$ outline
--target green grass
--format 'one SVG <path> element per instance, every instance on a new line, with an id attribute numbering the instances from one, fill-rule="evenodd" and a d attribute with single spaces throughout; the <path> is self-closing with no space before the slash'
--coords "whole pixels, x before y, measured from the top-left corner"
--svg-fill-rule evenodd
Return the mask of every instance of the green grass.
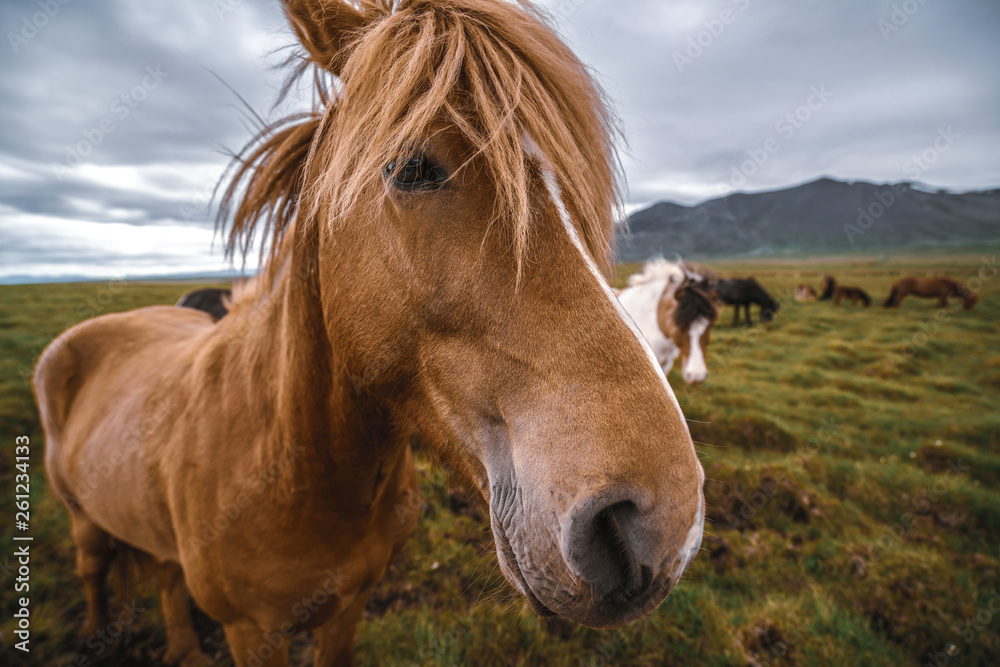
<path id="1" fill-rule="evenodd" d="M 936 310 L 932 301 L 910 299 L 894 312 L 880 308 L 891 282 L 902 273 L 947 273 L 967 281 L 980 266 L 976 256 L 937 258 L 921 256 L 886 261 L 848 258 L 712 265 L 729 275 L 753 275 L 784 304 L 772 325 L 734 329 L 728 307 L 711 335 L 709 381 L 696 389 L 683 384 L 676 369 L 670 376 L 706 468 L 709 523 L 704 548 L 683 581 L 659 609 L 642 620 L 614 631 L 593 631 L 564 621 L 540 621 L 510 589 L 499 574 L 488 528 L 439 469 L 420 461 L 425 506 L 418 530 L 373 595 L 357 638 L 359 665 L 870 665 L 924 665 L 936 654 L 950 665 L 992 665 L 1000 651 L 1000 619 L 990 606 L 1000 566 L 1000 277 L 985 281 L 975 311 L 953 311 L 931 332 Z M 0 287 L 0 506 L 4 517 L 13 516 L 13 437 L 26 433 L 33 442 L 32 584 L 33 648 L 29 664 L 66 665 L 74 659 L 84 607 L 62 509 L 47 492 L 41 466 L 43 443 L 26 377 L 44 344 L 68 325 L 95 314 L 173 301 L 196 285 L 132 283 L 122 286 L 95 284 Z M 106 665 L 158 664 L 164 647 L 163 627 L 153 592 L 138 601 L 144 609 Z M 787 299 L 798 282 L 817 284 L 826 271 L 869 291 L 875 302 L 869 310 Z M 3 664 L 28 664 L 12 646 L 13 580 L 0 569 Z M 218 625 L 199 615 L 196 621 L 206 650 L 231 665 Z M 297 641 L 292 654 L 298 664 L 308 664 L 312 653 L 306 641 Z M 3 521 L 0 566 L 12 549 L 10 522 Z M 635 265 L 620 269 L 620 281 Z"/>

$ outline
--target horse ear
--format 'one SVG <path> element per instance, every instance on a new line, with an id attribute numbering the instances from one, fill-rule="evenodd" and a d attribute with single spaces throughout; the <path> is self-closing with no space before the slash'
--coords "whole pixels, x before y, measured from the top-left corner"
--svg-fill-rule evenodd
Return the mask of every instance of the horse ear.
<path id="1" fill-rule="evenodd" d="M 364 14 L 342 0 L 284 0 L 284 10 L 297 37 L 313 62 L 334 74 L 339 76 L 350 54 L 348 48 L 353 37 L 366 23 Z"/>

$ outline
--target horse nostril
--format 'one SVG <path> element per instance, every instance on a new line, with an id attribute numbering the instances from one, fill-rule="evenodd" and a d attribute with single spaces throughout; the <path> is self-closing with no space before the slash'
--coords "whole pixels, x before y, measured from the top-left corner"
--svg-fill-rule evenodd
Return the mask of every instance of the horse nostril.
<path id="1" fill-rule="evenodd" d="M 580 576 L 591 588 L 597 596 L 611 602 L 624 602 L 643 592 L 649 585 L 652 579 L 652 572 L 650 568 L 641 564 L 636 556 L 633 529 L 640 512 L 632 501 L 622 501 L 605 507 L 596 512 L 589 521 L 584 516 L 578 516 L 572 525 L 567 554 L 567 559 Z"/>
<path id="2" fill-rule="evenodd" d="M 642 589 L 644 578 L 648 584 L 649 576 L 643 577 L 643 570 L 649 571 L 648 567 L 643 567 L 638 563 L 623 524 L 629 521 L 636 511 L 635 505 L 628 500 L 610 506 L 599 512 L 595 517 L 595 529 L 598 539 L 603 542 L 610 557 L 610 566 L 611 574 L 617 574 L 618 586 L 612 589 L 605 597 L 617 601 L 625 601 L 635 596 Z"/>

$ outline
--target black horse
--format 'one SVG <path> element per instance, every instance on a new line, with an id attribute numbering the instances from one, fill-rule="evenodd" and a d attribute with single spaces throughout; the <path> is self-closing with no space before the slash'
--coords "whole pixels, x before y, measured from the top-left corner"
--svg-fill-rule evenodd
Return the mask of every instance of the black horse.
<path id="1" fill-rule="evenodd" d="M 740 309 L 741 305 L 745 308 L 747 324 L 752 324 L 750 306 L 753 302 L 760 306 L 761 312 L 760 318 L 762 322 L 771 322 L 780 305 L 767 293 L 755 279 L 751 278 L 717 279 L 711 284 L 711 289 L 718 294 L 723 303 L 734 306 L 734 315 L 733 326 L 738 326 Z"/>
<path id="2" fill-rule="evenodd" d="M 208 313 L 217 320 L 222 319 L 228 312 L 224 299 L 228 301 L 231 297 L 231 289 L 205 288 L 193 291 L 183 296 L 175 305 L 201 310 Z"/>

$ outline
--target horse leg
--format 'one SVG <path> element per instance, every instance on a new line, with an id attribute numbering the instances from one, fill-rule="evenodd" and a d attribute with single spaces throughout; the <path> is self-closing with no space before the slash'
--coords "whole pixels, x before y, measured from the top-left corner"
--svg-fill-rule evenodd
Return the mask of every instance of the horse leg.
<path id="1" fill-rule="evenodd" d="M 76 548 L 76 574 L 83 584 L 87 608 L 86 619 L 83 629 L 84 636 L 91 636 L 108 625 L 106 589 L 106 578 L 110 562 L 113 555 L 108 534 L 78 510 L 70 512 L 70 522 L 71 536 Z"/>
<path id="2" fill-rule="evenodd" d="M 676 360 L 677 356 L 679 356 L 679 351 L 672 351 L 664 354 L 659 360 L 661 367 L 665 377 L 669 374 Z"/>
<path id="3" fill-rule="evenodd" d="M 268 633 L 262 630 L 252 619 L 242 619 L 224 625 L 224 630 L 233 660 L 238 667 L 289 667 L 289 650 L 292 639 L 279 631 Z"/>
<path id="4" fill-rule="evenodd" d="M 734 306 L 734 312 L 733 327 L 737 327 L 739 324 L 739 315 L 740 305 L 738 304 Z"/>
<path id="5" fill-rule="evenodd" d="M 313 632 L 315 644 L 314 667 L 351 667 L 355 664 L 353 646 L 357 627 L 370 591 L 367 591 L 357 597 L 353 603 L 342 613 Z"/>
<path id="6" fill-rule="evenodd" d="M 753 323 L 752 318 L 751 309 L 751 305 L 748 301 L 748 303 L 744 304 L 746 319 L 746 324 L 751 327 Z"/>
<path id="7" fill-rule="evenodd" d="M 948 294 L 940 296 L 938 303 L 938 308 L 948 308 Z"/>
<path id="8" fill-rule="evenodd" d="M 164 562 L 158 565 L 157 574 L 161 605 L 166 634 L 167 650 L 163 660 L 168 663 L 176 663 L 183 667 L 206 667 L 212 664 L 211 659 L 200 650 L 198 637 L 194 629 L 191 617 L 187 591 L 182 570 L 176 563 Z"/>

